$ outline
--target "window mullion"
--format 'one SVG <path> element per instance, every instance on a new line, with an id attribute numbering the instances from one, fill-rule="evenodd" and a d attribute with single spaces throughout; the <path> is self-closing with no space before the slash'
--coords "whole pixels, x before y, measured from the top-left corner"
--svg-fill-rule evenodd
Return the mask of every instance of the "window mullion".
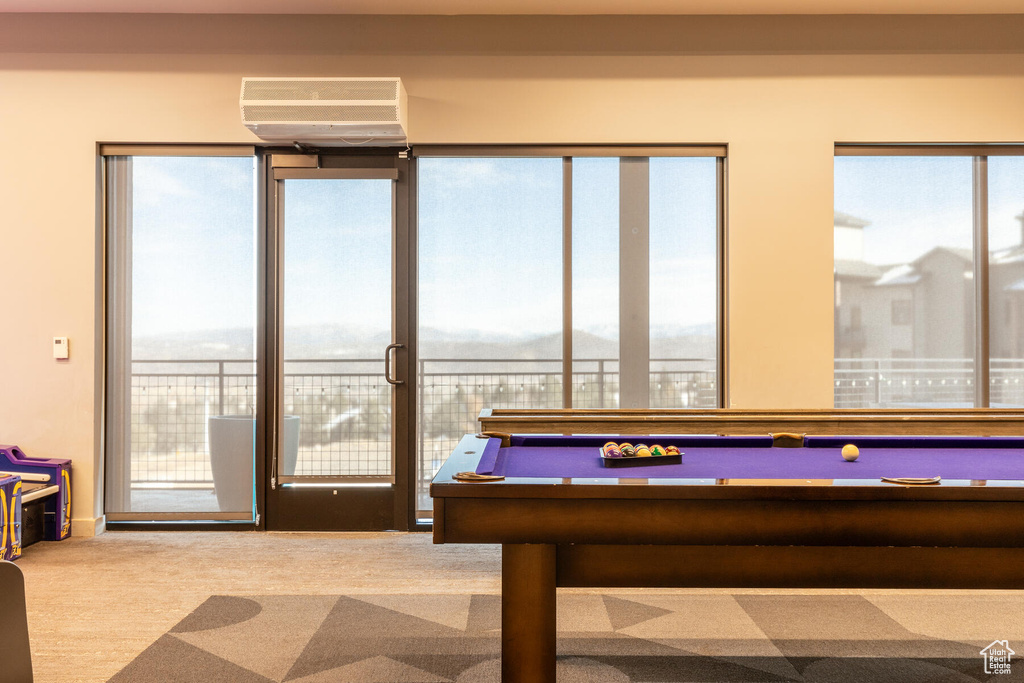
<path id="1" fill-rule="evenodd" d="M 650 185 L 649 158 L 621 158 L 620 163 L 620 264 L 619 269 L 620 303 L 619 325 L 620 347 L 620 407 L 624 409 L 645 409 L 650 407 L 650 279 L 648 273 L 650 261 L 649 245 Z"/>
<path id="2" fill-rule="evenodd" d="M 563 274 L 563 283 L 562 368 L 563 408 L 569 409 L 573 408 L 573 361 L 572 268 L 572 192 L 573 188 L 572 169 L 572 157 L 563 157 L 563 223 L 562 227 L 563 237 L 563 260 L 562 264 Z"/>
<path id="3" fill-rule="evenodd" d="M 728 284 L 727 233 L 725 222 L 727 196 L 726 198 L 725 169 L 726 159 L 724 157 L 716 159 L 716 244 L 717 248 L 716 273 L 717 301 L 716 316 L 716 408 L 729 408 L 727 389 L 728 356 L 727 329 L 727 290 Z"/>
<path id="4" fill-rule="evenodd" d="M 973 162 L 973 214 L 974 248 L 975 322 L 974 376 L 975 382 L 975 407 L 990 407 L 989 288 L 988 208 L 988 160 L 986 156 L 975 156 Z"/>

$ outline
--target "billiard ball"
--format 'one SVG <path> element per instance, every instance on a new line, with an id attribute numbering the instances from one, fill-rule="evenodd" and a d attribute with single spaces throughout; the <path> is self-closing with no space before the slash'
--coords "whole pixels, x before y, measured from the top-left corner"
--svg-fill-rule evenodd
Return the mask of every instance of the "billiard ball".
<path id="1" fill-rule="evenodd" d="M 679 448 L 673 445 L 665 447 L 665 453 L 668 455 L 676 455 L 680 454 Z"/>
<path id="2" fill-rule="evenodd" d="M 603 446 L 603 450 L 607 451 L 611 448 L 618 448 L 618 444 L 615 442 L 610 442 L 612 441 L 608 442 Z"/>
<path id="3" fill-rule="evenodd" d="M 859 456 L 859 450 L 854 444 L 847 444 L 842 447 L 841 453 L 844 460 L 851 462 L 856 461 Z"/>
<path id="4" fill-rule="evenodd" d="M 618 458 L 622 457 L 621 451 L 617 448 L 609 448 L 604 451 L 604 456 L 608 458 Z"/>
<path id="5" fill-rule="evenodd" d="M 636 456 L 641 457 L 647 457 L 652 456 L 649 447 L 645 444 L 636 444 Z"/>
<path id="6" fill-rule="evenodd" d="M 636 455 L 635 450 L 632 444 L 627 442 L 619 445 L 619 449 L 623 457 L 632 457 Z"/>

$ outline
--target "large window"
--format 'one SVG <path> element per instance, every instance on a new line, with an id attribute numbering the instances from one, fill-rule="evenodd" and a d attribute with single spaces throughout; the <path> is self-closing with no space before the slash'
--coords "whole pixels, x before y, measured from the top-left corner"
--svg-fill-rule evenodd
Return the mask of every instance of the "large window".
<path id="1" fill-rule="evenodd" d="M 106 490 L 106 511 L 110 519 L 254 519 L 253 435 L 255 411 L 256 241 L 254 202 L 254 158 L 250 149 L 237 151 L 245 156 L 184 156 L 185 150 L 170 150 L 175 156 L 163 156 L 156 150 L 119 154 L 117 149 L 106 158 L 108 267 L 108 368 Z"/>
<path id="2" fill-rule="evenodd" d="M 999 407 L 1024 405 L 1024 346 L 1021 327 L 1024 287 L 1024 156 L 1024 149 L 935 147 L 874 148 L 837 146 L 835 164 L 834 268 L 835 312 L 835 407 Z"/>
<path id="3" fill-rule="evenodd" d="M 588 155 L 476 156 L 423 152 L 418 161 L 419 431 L 419 508 L 424 514 L 430 508 L 426 485 L 462 434 L 474 431 L 481 408 L 690 408 L 719 406 L 718 348 L 721 199 L 724 150 L 706 149 L 670 156 L 592 151 Z"/>

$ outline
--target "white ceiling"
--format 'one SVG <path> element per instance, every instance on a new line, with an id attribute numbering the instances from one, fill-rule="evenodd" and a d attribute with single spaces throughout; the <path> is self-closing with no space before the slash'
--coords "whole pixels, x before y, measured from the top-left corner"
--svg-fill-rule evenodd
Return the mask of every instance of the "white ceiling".
<path id="1" fill-rule="evenodd" d="M 178 13 L 271 14 L 356 14 L 445 15 L 513 14 L 526 15 L 577 15 L 628 14 L 636 15 L 741 14 L 1024 14 L 1024 1 L 1020 0 L 0 0 L 0 12 Z"/>

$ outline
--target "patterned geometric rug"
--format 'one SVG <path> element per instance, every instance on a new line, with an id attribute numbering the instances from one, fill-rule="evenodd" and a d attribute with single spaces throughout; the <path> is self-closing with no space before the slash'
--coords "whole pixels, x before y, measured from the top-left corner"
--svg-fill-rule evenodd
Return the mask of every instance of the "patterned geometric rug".
<path id="1" fill-rule="evenodd" d="M 1012 661 L 1010 675 L 986 674 L 981 650 L 994 640 L 1004 641 L 1024 653 L 1024 606 L 1019 597 L 969 595 L 969 612 L 962 612 L 955 596 L 874 595 L 620 594 L 558 594 L 558 679 L 560 683 L 693 682 L 750 682 L 801 681 L 814 683 L 877 682 L 882 683 L 1024 681 L 1024 661 Z M 500 597 L 495 595 L 391 595 L 343 596 L 212 596 L 126 666 L 109 683 L 282 683 L 492 683 L 500 680 Z"/>

